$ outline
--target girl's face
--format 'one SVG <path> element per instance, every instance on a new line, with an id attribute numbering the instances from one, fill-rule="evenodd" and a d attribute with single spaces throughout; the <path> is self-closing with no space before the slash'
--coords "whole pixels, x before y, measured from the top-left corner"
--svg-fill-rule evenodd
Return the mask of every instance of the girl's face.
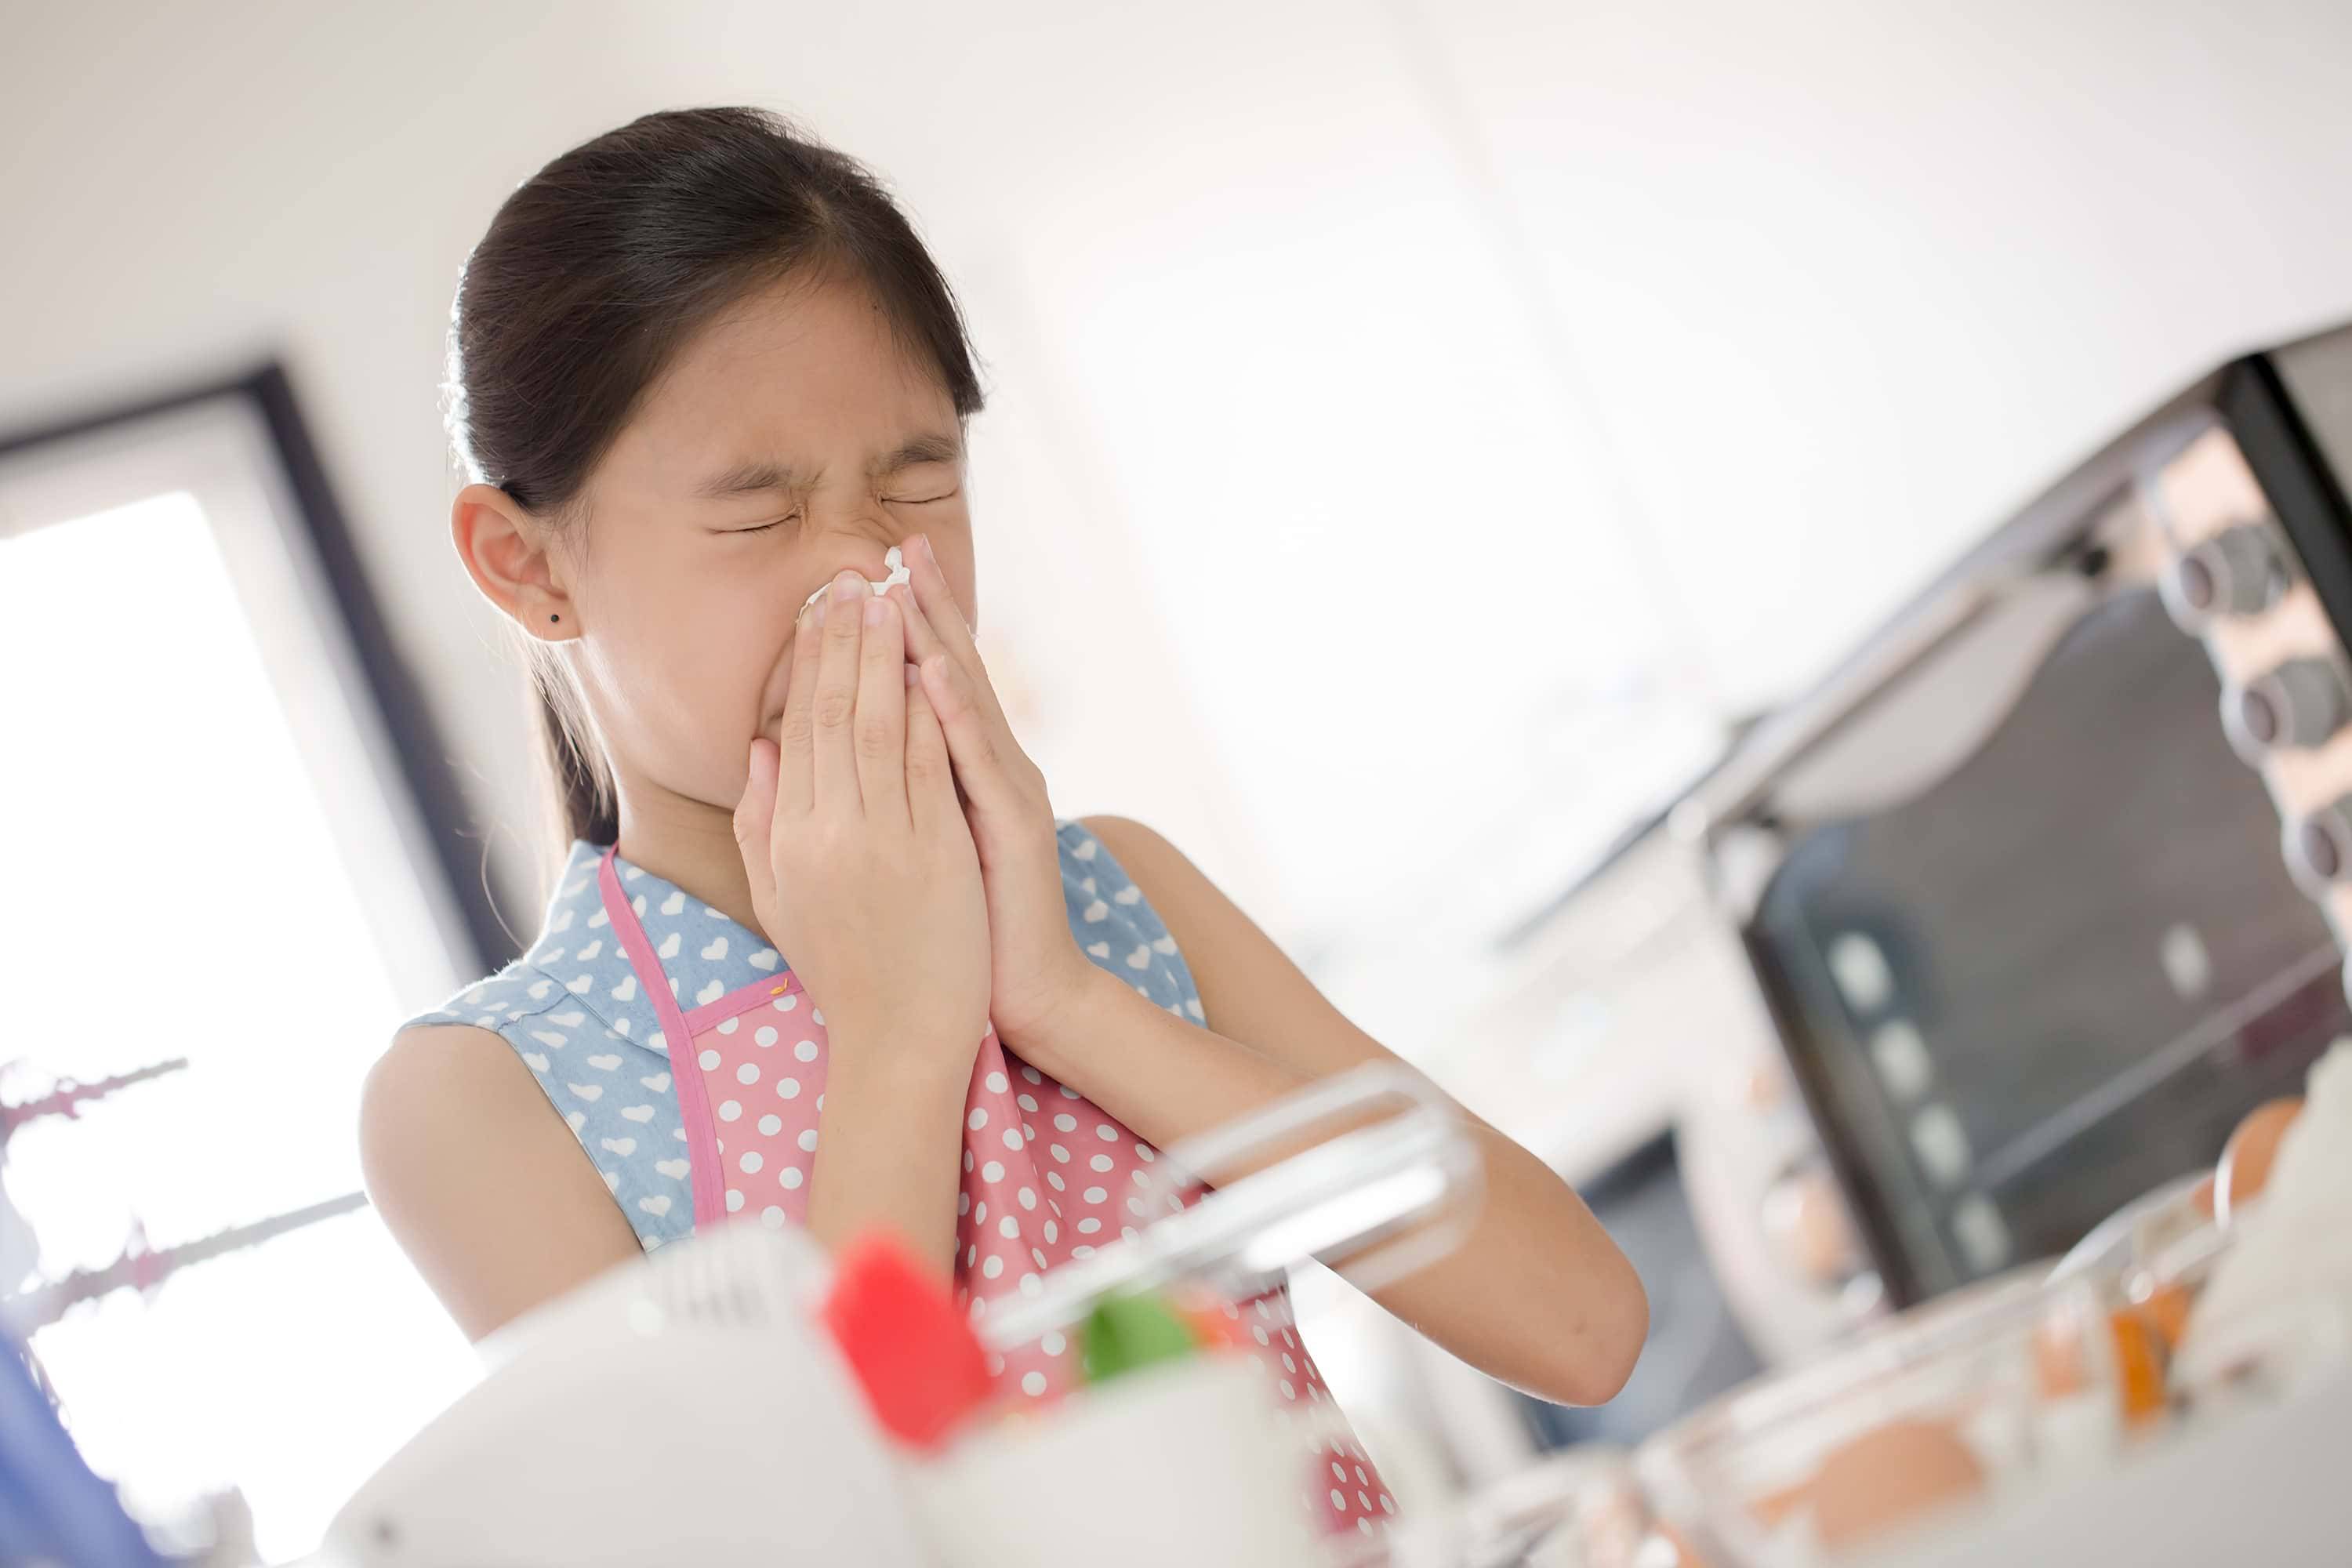
<path id="1" fill-rule="evenodd" d="M 969 623 L 978 626 L 961 423 L 937 373 L 895 341 L 885 313 L 863 289 L 832 280 L 791 279 L 743 300 L 695 340 L 648 393 L 588 485 L 587 551 L 568 587 L 585 635 L 568 647 L 631 805 L 651 806 L 639 785 L 731 810 L 742 792 L 751 736 L 778 737 L 796 616 L 806 597 L 846 567 L 877 581 L 889 574 L 885 552 L 916 533 L 927 534 Z"/>

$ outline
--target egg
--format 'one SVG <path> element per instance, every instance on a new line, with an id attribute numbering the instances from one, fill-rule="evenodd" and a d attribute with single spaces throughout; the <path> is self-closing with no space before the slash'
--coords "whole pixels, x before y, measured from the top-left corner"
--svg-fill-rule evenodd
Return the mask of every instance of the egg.
<path id="1" fill-rule="evenodd" d="M 1983 1466 L 1963 1439 L 1946 1423 L 1928 1419 L 1899 1418 L 1863 1433 L 1825 1455 L 1809 1490 L 1816 1535 L 1823 1548 L 1833 1552 L 1983 1492 L 1987 1481 Z"/>
<path id="2" fill-rule="evenodd" d="M 2216 1170 L 2214 1194 L 2215 1217 L 2223 1225 L 2231 1224 L 2235 1212 L 2257 1197 L 2267 1184 L 2281 1141 L 2304 1108 L 2301 1097 L 2284 1097 L 2259 1105 L 2237 1124 L 2226 1143 Z"/>

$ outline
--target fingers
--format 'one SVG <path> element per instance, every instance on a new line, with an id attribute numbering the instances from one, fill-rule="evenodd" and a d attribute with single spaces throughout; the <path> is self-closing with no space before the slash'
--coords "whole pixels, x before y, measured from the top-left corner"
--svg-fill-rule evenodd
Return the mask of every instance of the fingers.
<path id="1" fill-rule="evenodd" d="M 919 686 L 941 728 L 956 773 L 965 793 L 984 811 L 1018 809 L 1021 792 L 1009 765 L 1017 755 L 1025 766 L 1025 754 L 1018 752 L 1002 721 L 983 712 L 975 698 L 975 685 L 945 651 L 938 651 L 922 661 Z"/>
<path id="2" fill-rule="evenodd" d="M 916 535 L 901 553 L 908 567 L 910 588 L 931 633 L 956 665 L 970 677 L 975 700 L 988 718 L 1002 722 L 1003 717 L 963 614 L 933 554 L 927 536 Z"/>
<path id="3" fill-rule="evenodd" d="M 905 740 L 906 657 L 898 608 L 893 601 L 868 594 L 861 606 L 862 637 L 853 733 L 858 784 L 865 809 L 882 821 L 895 823 L 907 819 Z"/>
<path id="4" fill-rule="evenodd" d="M 960 822 L 961 808 L 956 797 L 950 752 L 940 722 L 920 683 L 905 689 L 906 731 L 904 769 L 909 819 L 919 831 L 944 828 L 952 819 Z"/>
<path id="5" fill-rule="evenodd" d="M 805 816 L 814 805 L 814 704 L 821 647 L 821 633 L 814 607 L 803 615 L 796 624 L 786 700 L 781 721 L 775 808 L 788 816 Z"/>
<path id="6" fill-rule="evenodd" d="M 845 569 L 836 576 L 816 613 L 824 618 L 819 631 L 821 648 L 812 703 L 814 800 L 816 809 L 860 812 L 862 796 L 853 731 L 858 691 L 862 620 L 857 609 L 859 596 L 871 597 L 870 587 L 857 573 Z"/>
<path id="7" fill-rule="evenodd" d="M 733 831 L 755 889 L 768 868 L 772 825 L 776 816 L 776 795 L 778 773 L 778 747 L 763 736 L 753 737 L 749 749 L 746 786 L 733 815 Z"/>

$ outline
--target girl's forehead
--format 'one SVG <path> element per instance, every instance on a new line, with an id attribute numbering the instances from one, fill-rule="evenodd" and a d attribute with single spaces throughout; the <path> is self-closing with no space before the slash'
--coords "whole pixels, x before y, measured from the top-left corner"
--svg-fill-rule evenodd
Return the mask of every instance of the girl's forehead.
<path id="1" fill-rule="evenodd" d="M 693 500 L 709 479 L 754 461 L 775 461 L 804 469 L 863 468 L 918 438 L 959 431 L 952 403 L 936 373 L 908 351 L 868 294 L 835 284 L 764 290 L 728 311 L 683 348 L 616 439 L 604 467 L 615 485 L 672 502 Z"/>

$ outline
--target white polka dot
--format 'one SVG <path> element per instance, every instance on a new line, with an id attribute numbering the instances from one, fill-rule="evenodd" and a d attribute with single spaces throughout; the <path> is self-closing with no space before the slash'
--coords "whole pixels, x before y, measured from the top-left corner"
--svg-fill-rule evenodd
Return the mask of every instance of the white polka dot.
<path id="1" fill-rule="evenodd" d="M 1023 1135 L 1019 1130 L 1007 1129 L 1003 1134 L 1003 1141 L 1007 1147 L 1017 1152 L 1023 1147 Z"/>
<path id="2" fill-rule="evenodd" d="M 1075 1117 L 1066 1113 L 1057 1114 L 1054 1121 L 1054 1124 L 1057 1130 L 1066 1132 L 1074 1131 L 1076 1125 Z"/>
<path id="3" fill-rule="evenodd" d="M 721 1021 L 717 1026 L 718 1033 L 730 1035 L 735 1033 L 740 1026 L 740 1018 L 730 1017 Z"/>
<path id="4" fill-rule="evenodd" d="M 1383 1512 L 1391 1514 L 1395 1513 L 1395 1506 L 1391 1496 L 1383 1491 L 1379 1496 L 1379 1503 Z"/>
<path id="5" fill-rule="evenodd" d="M 728 1189 L 725 1195 L 726 1209 L 731 1213 L 740 1211 L 743 1205 L 744 1199 L 741 1192 L 734 1189 Z"/>
<path id="6" fill-rule="evenodd" d="M 1024 1067 L 1021 1070 L 1021 1076 L 1027 1081 L 1033 1085 L 1042 1084 L 1042 1077 L 1038 1069 L 1032 1067 Z"/>
<path id="7" fill-rule="evenodd" d="M 960 1216 L 970 1214 L 971 1200 L 969 1193 L 959 1193 L 958 1212 Z"/>
<path id="8" fill-rule="evenodd" d="M 780 1184 L 787 1189 L 797 1189 L 803 1184 L 803 1175 L 800 1169 L 794 1166 L 786 1166 L 780 1173 Z"/>
<path id="9" fill-rule="evenodd" d="M 1040 1372 L 1032 1371 L 1023 1377 L 1021 1385 L 1024 1393 L 1034 1396 L 1042 1395 L 1046 1388 L 1046 1380 Z"/>
<path id="10" fill-rule="evenodd" d="M 740 1083 L 748 1086 L 758 1082 L 761 1076 L 760 1069 L 756 1064 L 746 1062 L 739 1068 L 736 1075 Z"/>
<path id="11" fill-rule="evenodd" d="M 813 1039 L 804 1039 L 795 1044 L 794 1056 L 803 1062 L 810 1062 L 814 1060 L 818 1053 L 818 1047 Z"/>
<path id="12" fill-rule="evenodd" d="M 979 1203 L 976 1206 L 973 1217 L 976 1224 L 984 1223 L 988 1213 L 987 1204 L 983 1201 Z"/>
<path id="13" fill-rule="evenodd" d="M 1055 1161 L 1061 1163 L 1067 1163 L 1070 1157 L 1069 1152 L 1065 1147 L 1057 1143 L 1049 1145 L 1049 1152 Z"/>
<path id="14" fill-rule="evenodd" d="M 1254 1326 L 1252 1331 L 1255 1338 L 1260 1345 L 1267 1345 L 1269 1342 L 1269 1337 L 1266 1330 L 1262 1326 Z"/>
<path id="15" fill-rule="evenodd" d="M 1111 1170 L 1114 1163 L 1108 1155 L 1097 1154 L 1089 1161 L 1090 1167 L 1097 1172 L 1108 1172 Z"/>
<path id="16" fill-rule="evenodd" d="M 1083 1200 L 1090 1204 L 1099 1204 L 1105 1201 L 1108 1195 L 1107 1189 L 1098 1185 L 1088 1187 L 1080 1194 Z"/>
<path id="17" fill-rule="evenodd" d="M 1371 1522 L 1369 1517 L 1360 1517 L 1357 1521 L 1357 1526 L 1360 1532 L 1369 1536 L 1373 1532 Z"/>
<path id="18" fill-rule="evenodd" d="M 705 1070 L 713 1070 L 720 1064 L 720 1054 L 715 1049 L 706 1048 L 699 1055 L 698 1058 L 700 1067 Z"/>
<path id="19" fill-rule="evenodd" d="M 1139 1187 L 1149 1187 L 1151 1179 L 1148 1173 L 1140 1170 L 1131 1172 L 1131 1179 L 1134 1184 Z"/>
<path id="20" fill-rule="evenodd" d="M 1049 1267 L 1047 1259 L 1042 1249 L 1034 1247 L 1031 1250 L 1032 1258 L 1040 1269 Z"/>
<path id="21" fill-rule="evenodd" d="M 999 1228 L 1002 1235 L 1007 1238 L 1016 1237 L 1019 1234 L 1019 1226 L 1017 1219 L 1013 1215 L 1006 1215 L 1000 1219 Z"/>
<path id="22" fill-rule="evenodd" d="M 1140 1159 L 1147 1163 L 1155 1162 L 1156 1154 L 1153 1149 L 1148 1144 L 1139 1142 L 1136 1145 L 1137 1153 Z"/>
<path id="23" fill-rule="evenodd" d="M 981 1270 L 984 1278 L 993 1279 L 1002 1274 L 1003 1268 L 1003 1258 L 992 1255 L 981 1265 Z"/>
<path id="24" fill-rule="evenodd" d="M 1004 1092 L 1009 1086 L 1006 1078 L 1000 1072 L 991 1071 L 984 1079 L 985 1087 L 992 1092 Z"/>
<path id="25" fill-rule="evenodd" d="M 778 1037 L 778 1033 L 772 1026 L 762 1026 L 754 1032 L 754 1038 L 757 1044 L 763 1047 L 772 1047 Z"/>
<path id="26" fill-rule="evenodd" d="M 764 1162 L 761 1153 L 755 1151 L 745 1152 L 740 1158 L 740 1168 L 746 1173 L 755 1173 L 762 1168 Z"/>
<path id="27" fill-rule="evenodd" d="M 1096 1249 L 1092 1246 L 1081 1244 L 1074 1247 L 1072 1250 L 1072 1258 L 1078 1259 L 1082 1259 L 1095 1255 Z"/>
<path id="28" fill-rule="evenodd" d="M 779 1096 L 788 1100 L 797 1098 L 801 1090 L 801 1085 L 796 1079 L 787 1076 L 779 1078 L 776 1084 L 776 1090 Z"/>
<path id="29" fill-rule="evenodd" d="M 1101 1229 L 1101 1220 L 1089 1216 L 1077 1221 L 1075 1227 L 1078 1234 L 1092 1235 Z"/>
<path id="30" fill-rule="evenodd" d="M 1059 1355 L 1066 1350 L 1066 1342 L 1063 1334 L 1057 1331 L 1048 1331 L 1040 1338 L 1040 1347 L 1048 1355 Z"/>
<path id="31" fill-rule="evenodd" d="M 1330 1468 L 1334 1479 L 1344 1482 L 1346 1479 L 1346 1472 L 1342 1464 L 1338 1461 L 1332 1461 Z"/>
<path id="32" fill-rule="evenodd" d="M 739 1102 L 731 1099 L 723 1102 L 719 1109 L 718 1115 L 721 1121 L 732 1122 L 741 1115 L 741 1108 Z"/>
<path id="33" fill-rule="evenodd" d="M 1042 1279 L 1036 1273 L 1024 1273 L 1018 1283 L 1022 1295 L 1033 1297 L 1042 1292 Z"/>
<path id="34" fill-rule="evenodd" d="M 974 1164 L 974 1156 L 970 1149 L 966 1148 L 962 1154 L 962 1168 L 968 1173 L 973 1170 Z"/>
<path id="35" fill-rule="evenodd" d="M 757 1124 L 760 1131 L 764 1135 L 772 1136 L 780 1131 L 782 1124 L 781 1118 L 772 1113 L 761 1117 Z"/>
<path id="36" fill-rule="evenodd" d="M 1080 1098 L 1076 1090 L 1067 1086 L 1061 1086 L 1059 1091 L 1066 1099 L 1074 1100 Z"/>
<path id="37" fill-rule="evenodd" d="M 1286 1399 L 1296 1399 L 1297 1392 L 1293 1384 L 1289 1380 L 1286 1379 L 1280 1382 L 1278 1387 Z"/>
<path id="38" fill-rule="evenodd" d="M 980 1173 L 984 1181 L 992 1184 L 1000 1181 L 1003 1175 L 1003 1166 L 998 1161 L 991 1160 L 982 1166 Z"/>
<path id="39" fill-rule="evenodd" d="M 1037 1101 L 1030 1095 L 1024 1093 L 1018 1096 L 1016 1102 L 1024 1110 L 1034 1114 L 1039 1109 Z"/>
<path id="40" fill-rule="evenodd" d="M 1057 1241 L 1058 1230 L 1056 1223 L 1051 1219 L 1045 1221 L 1043 1228 L 1045 1240 L 1050 1245 Z"/>
<path id="41" fill-rule="evenodd" d="M 977 1255 L 976 1244 L 967 1247 L 965 1258 L 965 1264 L 968 1268 L 976 1260 Z"/>
<path id="42" fill-rule="evenodd" d="M 796 1141 L 800 1148 L 804 1152 L 814 1152 L 817 1146 L 819 1140 L 818 1129 L 811 1128 L 803 1131 Z"/>
<path id="43" fill-rule="evenodd" d="M 969 1128 L 975 1131 L 984 1128 L 988 1121 L 988 1110 L 984 1108 L 974 1108 L 970 1113 L 967 1122 Z"/>
<path id="44" fill-rule="evenodd" d="M 1097 1129 L 1097 1134 L 1099 1139 L 1105 1142 L 1117 1142 L 1118 1134 L 1108 1124 L 1099 1124 Z"/>
<path id="45" fill-rule="evenodd" d="M 1057 1192 L 1066 1190 L 1066 1184 L 1063 1179 L 1057 1172 L 1047 1171 L 1045 1179 Z"/>
<path id="46" fill-rule="evenodd" d="M 812 1008 L 812 1019 L 814 1023 L 822 1026 L 824 1022 L 824 1016 L 821 1009 Z"/>
<path id="47" fill-rule="evenodd" d="M 1022 1206 L 1025 1209 L 1034 1209 L 1036 1205 L 1036 1198 L 1034 1189 L 1024 1186 L 1020 1188 L 1016 1195 Z"/>
<path id="48" fill-rule="evenodd" d="M 782 1228 L 788 1217 L 780 1206 L 771 1205 L 762 1209 L 761 1215 L 762 1221 L 770 1229 Z"/>
<path id="49" fill-rule="evenodd" d="M 1332 1505 L 1336 1509 L 1345 1510 L 1346 1502 L 1344 1495 L 1339 1489 L 1334 1488 L 1328 1493 Z"/>

